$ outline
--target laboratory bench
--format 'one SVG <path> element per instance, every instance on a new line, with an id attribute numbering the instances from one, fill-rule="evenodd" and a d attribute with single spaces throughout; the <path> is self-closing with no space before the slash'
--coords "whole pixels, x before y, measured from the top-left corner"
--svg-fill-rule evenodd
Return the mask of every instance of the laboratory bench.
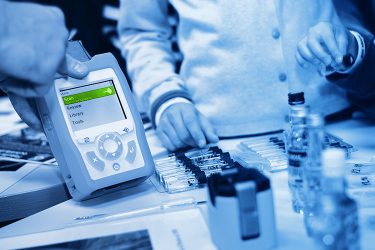
<path id="1" fill-rule="evenodd" d="M 48 242 L 58 241 L 65 238 L 74 239 L 82 237 L 90 237 L 97 233 L 104 235 L 135 229 L 137 223 L 144 225 L 148 223 L 154 223 L 153 227 L 160 227 L 160 232 L 164 231 L 163 226 L 168 227 L 174 224 L 188 236 L 182 236 L 180 245 L 172 245 L 179 249 L 190 249 L 196 247 L 193 243 L 201 245 L 202 249 L 215 249 L 209 235 L 208 226 L 203 222 L 207 220 L 207 189 L 203 188 L 172 194 L 158 191 L 152 180 L 148 180 L 138 186 L 79 203 L 71 199 L 11 224 L 0 229 L 0 249 L 11 247 L 27 246 L 28 243 L 37 242 L 41 240 Z M 304 225 L 303 216 L 292 211 L 291 198 L 288 187 L 287 170 L 273 173 L 265 173 L 270 179 L 273 192 L 276 223 L 277 241 L 277 249 L 316 249 L 312 240 L 307 236 Z M 375 155 L 375 124 L 359 117 L 353 119 L 332 124 L 327 126 L 327 130 L 331 133 L 342 138 L 353 146 L 359 150 L 354 152 L 348 162 L 369 162 Z M 359 220 L 362 249 L 373 249 L 375 230 L 375 207 L 359 204 Z M 185 200 L 194 201 L 192 206 L 188 206 L 187 210 L 191 209 L 192 213 L 184 214 L 183 209 L 175 211 L 161 213 L 161 217 L 154 220 L 147 211 L 148 207 L 153 211 L 162 205 Z M 126 215 L 110 221 L 100 220 L 94 223 L 84 223 L 69 231 L 69 227 L 75 223 L 78 218 L 86 218 L 91 216 L 107 214 L 107 215 L 120 214 Z M 148 130 L 146 134 L 151 151 L 154 156 L 165 152 L 153 130 Z M 243 138 L 242 139 L 222 140 L 218 143 L 219 148 L 229 151 L 234 149 Z M 152 242 L 157 246 L 163 246 L 167 249 L 175 249 L 166 243 L 157 242 L 157 236 L 151 236 Z M 154 232 L 158 230 L 151 227 L 150 232 Z M 371 203 L 374 204 L 375 195 Z M 150 219 L 143 220 L 142 217 Z"/>

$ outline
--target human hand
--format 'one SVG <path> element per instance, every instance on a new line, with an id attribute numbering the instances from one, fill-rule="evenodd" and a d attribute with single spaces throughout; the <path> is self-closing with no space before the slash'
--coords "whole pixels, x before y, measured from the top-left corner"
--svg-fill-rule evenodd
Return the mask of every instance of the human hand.
<path id="1" fill-rule="evenodd" d="M 342 67 L 343 63 L 343 59 L 346 54 L 357 55 L 357 43 L 355 38 L 349 31 L 339 20 L 334 23 L 326 22 L 321 22 L 311 28 L 305 38 L 302 39 L 298 45 L 297 49 L 296 58 L 298 62 L 301 66 L 306 68 L 310 64 L 316 65 L 318 67 L 331 67 L 335 69 Z"/>
<path id="2" fill-rule="evenodd" d="M 164 145 L 170 152 L 186 146 L 203 147 L 208 143 L 215 143 L 219 141 L 218 137 L 215 133 L 213 128 L 208 119 L 201 114 L 191 103 L 175 103 L 166 109 L 162 114 L 156 130 L 160 139 Z"/>
<path id="3" fill-rule="evenodd" d="M 35 4 L 0 1 L 0 38 L 0 53 L 2 61 L 0 63 L 0 70 L 1 80 L 0 85 L 4 91 L 6 91 L 15 109 L 22 119 L 29 125 L 36 128 L 41 128 L 41 124 L 35 106 L 34 99 L 30 98 L 40 96 L 46 93 L 52 85 L 56 72 L 76 78 L 84 78 L 88 73 L 88 67 L 66 54 L 66 48 L 68 32 L 65 26 L 64 15 L 59 9 L 52 7 L 47 7 Z"/>
<path id="4" fill-rule="evenodd" d="M 52 84 L 44 85 L 36 85 L 31 82 L 27 81 L 20 80 L 13 78 L 6 78 L 1 84 L 2 89 L 6 92 L 14 108 L 22 120 L 31 127 L 37 129 L 42 129 L 42 125 L 39 117 L 34 98 L 33 97 L 42 95 L 46 93 Z M 59 69 L 59 73 L 63 75 L 67 75 L 76 78 L 82 79 L 88 74 L 88 70 L 87 66 L 68 55 L 67 54 L 65 60 L 62 64 Z"/>
<path id="5" fill-rule="evenodd" d="M 6 91 L 9 98 L 14 108 L 22 120 L 31 127 L 38 129 L 42 129 L 42 125 L 40 121 L 38 113 L 35 102 L 35 98 L 31 98 L 34 96 L 38 96 L 46 93 L 52 84 L 46 85 L 36 86 L 31 82 L 20 80 L 13 78 L 6 78 L 1 84 L 4 91 Z M 88 70 L 87 66 L 68 55 L 59 70 L 60 74 L 80 79 L 84 77 L 88 74 Z"/>
<path id="6" fill-rule="evenodd" d="M 68 36 L 68 31 L 65 26 L 64 15 L 58 8 L 26 3 L 20 3 L 4 1 L 0 1 L 0 55 L 1 59 L 0 66 L 0 70 L 1 74 L 20 81 L 10 80 L 1 82 L 1 86 L 8 92 L 27 97 L 39 96 L 47 92 L 54 80 L 55 75 L 57 71 L 79 77 L 87 74 L 87 67 L 77 62 L 65 54 Z M 73 67 L 68 67 L 68 65 L 73 65 Z"/>

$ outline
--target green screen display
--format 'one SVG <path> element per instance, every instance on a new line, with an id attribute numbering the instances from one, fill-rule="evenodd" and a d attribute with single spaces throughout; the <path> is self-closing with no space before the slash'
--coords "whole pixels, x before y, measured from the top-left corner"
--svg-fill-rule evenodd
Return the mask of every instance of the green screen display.
<path id="1" fill-rule="evenodd" d="M 81 102 L 87 101 L 112 95 L 115 95 L 115 90 L 113 86 L 109 86 L 107 87 L 101 88 L 88 91 L 70 95 L 66 96 L 63 97 L 63 101 L 65 105 L 69 105 Z"/>

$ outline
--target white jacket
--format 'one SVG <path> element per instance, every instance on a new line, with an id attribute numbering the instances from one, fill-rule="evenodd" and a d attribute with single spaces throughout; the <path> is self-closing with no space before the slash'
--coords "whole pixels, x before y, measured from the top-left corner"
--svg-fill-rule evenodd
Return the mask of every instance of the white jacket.
<path id="1" fill-rule="evenodd" d="M 343 92 L 320 76 L 314 66 L 307 70 L 298 66 L 295 57 L 297 43 L 303 38 L 311 26 L 322 20 L 332 21 L 331 11 L 333 7 L 330 0 L 145 0 L 121 0 L 121 16 L 118 28 L 122 45 L 122 52 L 127 61 L 127 69 L 133 83 L 133 89 L 153 117 L 160 104 L 167 100 L 179 96 L 190 99 L 201 113 L 208 117 L 215 128 L 219 136 L 231 136 L 258 133 L 281 129 L 288 113 L 287 95 L 289 91 L 304 91 L 307 104 L 311 105 L 313 110 L 318 110 L 327 115 L 349 106 Z M 175 61 L 171 48 L 171 39 L 172 31 L 168 21 L 167 8 L 168 3 L 172 4 L 179 16 L 177 27 L 177 41 L 183 56 L 183 61 L 179 74 L 175 73 Z"/>

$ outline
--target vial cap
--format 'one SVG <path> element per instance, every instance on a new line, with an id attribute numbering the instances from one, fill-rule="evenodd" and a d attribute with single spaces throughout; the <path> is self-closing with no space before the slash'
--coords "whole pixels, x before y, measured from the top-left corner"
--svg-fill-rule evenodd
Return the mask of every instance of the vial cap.
<path id="1" fill-rule="evenodd" d="M 304 92 L 299 92 L 295 93 L 289 93 L 288 96 L 288 101 L 289 105 L 301 105 L 305 103 Z"/>
<path id="2" fill-rule="evenodd" d="M 344 169 L 345 161 L 345 151 L 341 149 L 335 148 L 331 148 L 324 150 L 322 153 L 322 157 L 323 175 L 327 177 L 340 177 L 344 176 L 345 172 L 345 167 Z"/>

